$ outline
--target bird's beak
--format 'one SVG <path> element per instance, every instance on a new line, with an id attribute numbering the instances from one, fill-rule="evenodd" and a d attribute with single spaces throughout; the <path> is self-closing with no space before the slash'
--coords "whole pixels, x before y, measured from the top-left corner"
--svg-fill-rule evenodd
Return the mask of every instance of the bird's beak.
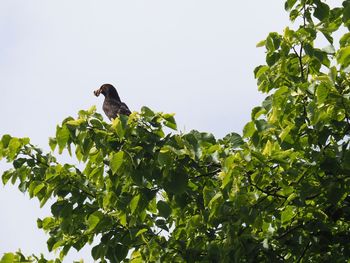
<path id="1" fill-rule="evenodd" d="M 97 98 L 100 94 L 101 92 L 101 89 L 96 90 L 94 92 L 94 94 Z"/>

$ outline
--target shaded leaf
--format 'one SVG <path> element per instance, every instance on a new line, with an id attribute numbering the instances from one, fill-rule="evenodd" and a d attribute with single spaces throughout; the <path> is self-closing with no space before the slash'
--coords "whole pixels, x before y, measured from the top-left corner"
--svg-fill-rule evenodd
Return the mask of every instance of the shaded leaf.
<path id="1" fill-rule="evenodd" d="M 169 205 L 165 202 L 161 200 L 160 199 L 157 203 L 157 208 L 159 212 L 159 215 L 165 218 L 168 218 L 170 215 L 172 211 Z"/>
<path id="2" fill-rule="evenodd" d="M 317 2 L 316 0 L 316 7 L 313 15 L 321 21 L 322 21 L 330 16 L 329 15 L 330 9 L 328 5 L 322 2 Z"/>

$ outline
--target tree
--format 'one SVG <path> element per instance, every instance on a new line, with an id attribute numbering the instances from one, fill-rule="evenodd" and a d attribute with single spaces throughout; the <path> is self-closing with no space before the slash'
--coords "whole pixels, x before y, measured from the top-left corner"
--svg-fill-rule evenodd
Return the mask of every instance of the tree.
<path id="1" fill-rule="evenodd" d="M 140 113 L 117 117 L 110 125 L 93 109 L 79 112 L 78 118 L 67 117 L 57 129 L 56 137 L 50 139 L 51 150 L 61 153 L 66 150 L 84 165 L 81 170 L 75 165 L 58 163 L 52 152 L 44 153 L 26 138 L 15 138 L 5 134 L 0 141 L 0 156 L 13 164 L 13 168 L 2 173 L 3 184 L 19 182 L 19 189 L 38 199 L 43 207 L 50 197 L 54 200 L 50 217 L 38 220 L 38 226 L 49 234 L 48 250 L 60 249 L 60 261 L 72 247 L 78 250 L 95 239 L 100 241 L 91 251 L 93 258 L 102 262 L 156 262 L 331 262 L 348 262 L 350 258 L 348 242 L 350 238 L 350 152 L 349 148 L 350 120 L 350 0 L 343 1 L 342 7 L 331 7 L 321 0 L 287 0 L 285 6 L 296 29 L 287 27 L 282 34 L 272 33 L 258 45 L 266 48 L 266 65 L 259 66 L 254 70 L 259 90 L 268 94 L 262 105 L 253 109 L 250 122 L 245 125 L 242 135 L 232 133 L 217 141 L 212 134 L 195 131 L 187 133 L 165 133 L 164 128 L 177 129 L 173 115 L 154 112 L 145 106 Z M 25 258 L 22 254 L 5 254 L 1 262 L 14 262 L 19 259 L 46 262 L 44 258 Z M 314 42 L 323 36 L 329 45 L 321 49 Z M 334 32 L 345 32 L 339 39 L 339 47 L 335 47 Z"/>

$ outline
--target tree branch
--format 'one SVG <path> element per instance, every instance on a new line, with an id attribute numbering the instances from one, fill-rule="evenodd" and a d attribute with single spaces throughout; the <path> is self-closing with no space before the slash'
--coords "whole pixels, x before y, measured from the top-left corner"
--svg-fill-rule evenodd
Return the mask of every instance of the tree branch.
<path id="1" fill-rule="evenodd" d="M 303 223 L 301 223 L 297 225 L 293 227 L 292 227 L 282 234 L 279 236 L 275 238 L 280 239 L 281 239 L 283 238 L 296 229 L 302 227 L 303 225 Z"/>
<path id="2" fill-rule="evenodd" d="M 287 197 L 276 193 L 277 190 L 271 191 L 265 190 L 259 187 L 255 184 L 252 183 L 250 179 L 250 184 L 256 188 L 263 193 L 267 195 L 272 196 L 279 198 L 287 199 Z"/>
<path id="3" fill-rule="evenodd" d="M 306 80 L 305 79 L 304 72 L 304 68 L 302 60 L 303 44 L 303 42 L 300 43 L 300 49 L 298 53 L 294 46 L 292 48 L 297 57 L 298 57 L 299 65 L 301 76 L 302 81 Z"/>
<path id="4" fill-rule="evenodd" d="M 214 171 L 199 175 L 194 177 L 195 178 L 199 178 L 203 177 L 212 176 L 216 174 L 221 171 L 221 169 L 218 169 L 214 170 Z"/>
<path id="5" fill-rule="evenodd" d="M 297 263 L 301 262 L 302 258 L 304 257 L 306 252 L 311 246 L 311 242 L 309 240 L 309 242 L 302 252 L 302 253 L 297 261 Z"/>

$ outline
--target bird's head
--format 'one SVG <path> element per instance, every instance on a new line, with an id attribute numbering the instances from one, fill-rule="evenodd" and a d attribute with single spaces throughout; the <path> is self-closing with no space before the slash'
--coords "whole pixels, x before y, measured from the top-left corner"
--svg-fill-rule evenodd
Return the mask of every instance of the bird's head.
<path id="1" fill-rule="evenodd" d="M 106 97 L 111 98 L 113 98 L 119 101 L 120 101 L 119 95 L 118 95 L 117 91 L 113 85 L 109 84 L 103 84 L 100 88 L 94 91 L 94 95 L 98 97 L 101 93 L 102 94 Z"/>

